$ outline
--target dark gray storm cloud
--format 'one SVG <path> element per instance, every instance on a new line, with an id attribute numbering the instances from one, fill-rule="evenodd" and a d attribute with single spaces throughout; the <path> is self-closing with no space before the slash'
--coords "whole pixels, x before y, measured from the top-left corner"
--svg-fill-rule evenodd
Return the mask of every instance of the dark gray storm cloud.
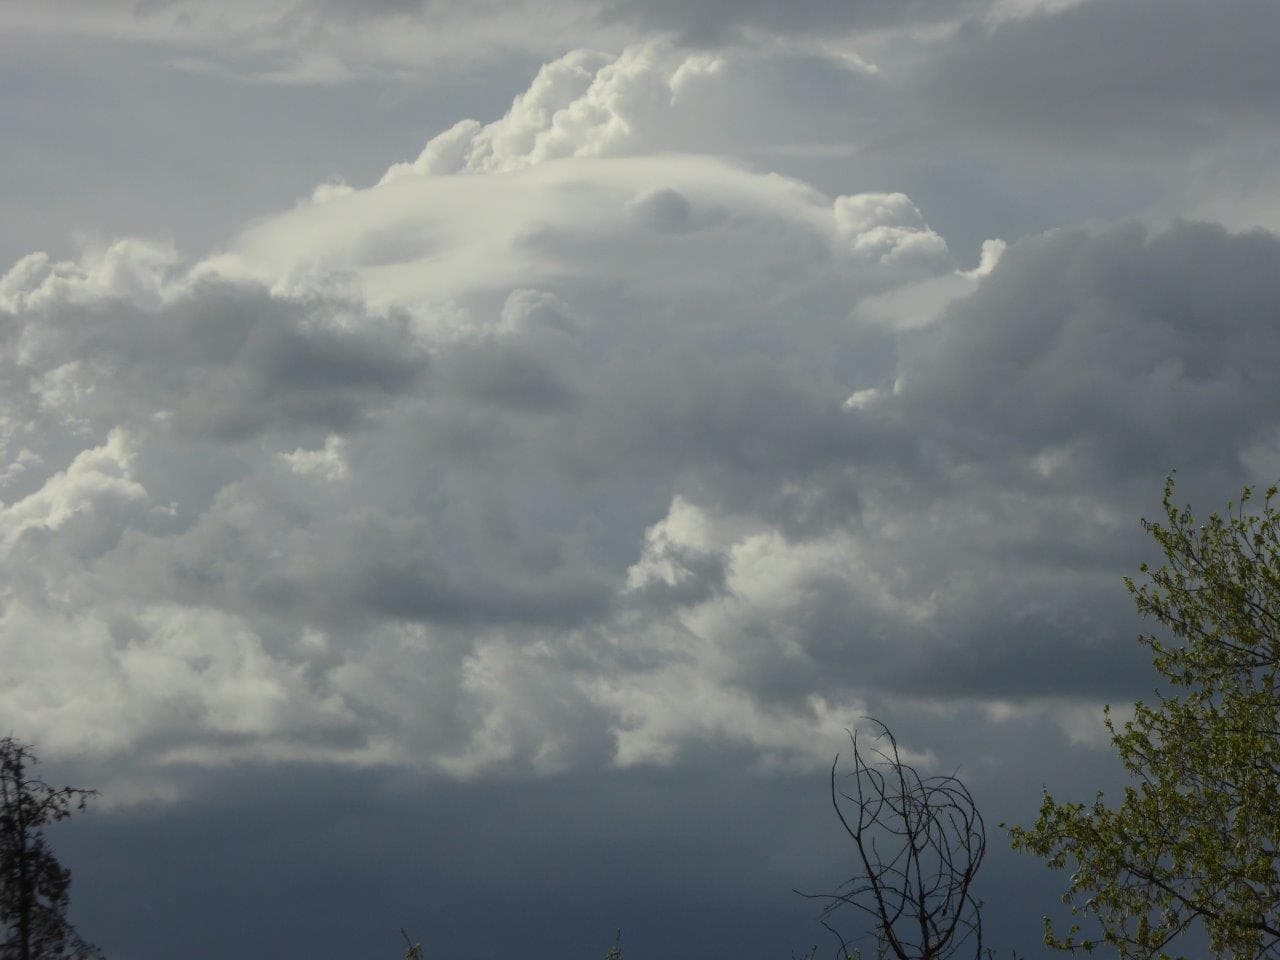
<path id="1" fill-rule="evenodd" d="M 105 428 L 148 413 L 175 417 L 186 433 L 233 439 L 248 438 L 271 426 L 351 430 L 365 417 L 369 409 L 410 388 L 426 372 L 427 358 L 406 334 L 404 318 L 388 317 L 371 324 L 363 317 L 359 328 L 348 325 L 343 303 L 285 303 L 256 288 L 216 283 L 198 284 L 191 292 L 166 305 L 131 298 L 130 278 L 123 278 L 120 289 L 84 303 L 75 297 L 32 307 L 24 329 L 10 328 L 9 354 L 21 357 L 14 377 L 55 377 L 67 362 L 85 368 L 84 379 L 101 383 L 77 413 Z M 27 261 L 36 278 L 43 276 L 48 263 Z"/>
<path id="2" fill-rule="evenodd" d="M 1082 3 L 1056 15 L 1006 22 L 993 31 L 968 23 L 928 68 L 924 95 L 935 120 L 971 125 L 985 135 L 1086 156 L 1096 153 L 1185 151 L 1217 145 L 1222 137 L 1240 132 L 1256 137 L 1277 135 L 1274 95 L 1280 76 L 1269 40 L 1280 28 L 1280 10 L 1266 0 L 1237 0 L 1218 6 L 1187 0 L 1142 3 Z"/>
<path id="3" fill-rule="evenodd" d="M 185 804 L 144 806 L 110 815 L 92 811 L 56 828 L 57 850 L 75 870 L 73 897 L 78 925 L 114 956 L 165 956 L 180 947 L 195 960 L 245 954 L 269 956 L 299 952 L 325 957 L 400 954 L 399 929 L 444 956 L 495 957 L 517 952 L 540 957 L 591 956 L 611 945 L 620 928 L 624 950 L 645 956 L 691 958 L 728 950 L 744 955 L 789 956 L 818 944 L 823 954 L 836 945 L 816 923 L 816 906 L 793 891 L 823 891 L 851 875 L 852 853 L 830 809 L 824 773 L 761 777 L 744 770 L 744 758 L 728 751 L 695 756 L 698 771 L 653 769 L 464 784 L 406 776 L 387 770 L 345 771 L 302 765 L 242 766 L 216 774 L 191 770 L 190 798 Z M 1052 752 L 1045 779 L 1053 789 L 1110 779 L 1095 750 L 1063 742 L 1042 726 L 1029 725 L 979 747 L 1002 757 L 1001 766 L 962 770 L 991 819 L 1008 810 L 1001 802 Z M 995 835 L 978 888 L 985 901 L 988 942 L 1034 950 L 1040 936 L 1040 914 L 1055 911 L 1058 878 L 1007 851 Z M 952 756 L 975 753 L 967 722 L 951 722 L 931 738 Z M 928 725 L 901 723 L 905 735 L 921 736 Z"/>
<path id="4" fill-rule="evenodd" d="M 1243 473 L 1242 455 L 1275 441 L 1278 389 L 1270 364 L 1280 348 L 1280 334 L 1274 322 L 1280 242 L 1267 231 L 1232 235 L 1215 225 L 1184 223 L 1154 237 L 1136 223 L 1096 235 L 1067 231 L 1014 245 L 982 288 L 948 312 L 937 331 L 914 338 L 899 370 L 908 385 L 906 404 L 920 403 L 911 420 L 944 418 L 942 443 L 1010 477 L 1018 473 L 1018 463 L 1062 451 L 1062 486 L 1097 493 L 1182 465 L 1221 484 Z"/>
<path id="5" fill-rule="evenodd" d="M 749 29 L 777 35 L 865 31 L 888 27 L 929 25 L 961 19 L 984 11 L 990 4 L 984 0 L 803 0 L 783 5 L 766 3 L 761 0 L 692 0 L 683 4 L 669 0 L 562 0 L 547 6 L 574 13 L 578 18 L 607 25 L 621 24 L 643 33 L 668 32 L 694 44 L 719 43 Z M 452 0 L 310 0 L 306 3 L 272 9 L 263 19 L 277 31 L 290 23 L 305 25 L 331 20 L 356 28 L 372 20 L 392 19 L 402 24 L 419 20 L 430 22 L 457 22 L 461 6 Z M 526 16 L 529 7 L 513 0 L 500 0 L 480 5 L 485 15 L 495 19 Z M 136 4 L 130 14 L 137 20 L 160 19 L 170 12 L 181 14 L 183 3 Z"/>
<path id="6" fill-rule="evenodd" d="M 858 0 L 803 0 L 785 4 L 771 3 L 766 0 L 703 0 L 682 3 L 677 0 L 605 0 L 598 15 L 606 21 L 617 19 L 649 30 L 672 31 L 684 41 L 695 44 L 715 44 L 734 39 L 744 30 L 763 31 L 774 35 L 801 34 L 818 35 L 882 29 L 888 27 L 919 26 L 951 21 L 970 15 L 983 5 L 972 0 Z"/>

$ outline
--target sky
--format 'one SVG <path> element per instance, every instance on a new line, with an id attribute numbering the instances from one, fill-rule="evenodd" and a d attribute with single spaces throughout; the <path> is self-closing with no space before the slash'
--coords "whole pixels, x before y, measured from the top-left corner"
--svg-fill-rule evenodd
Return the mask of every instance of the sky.
<path id="1" fill-rule="evenodd" d="M 1142 528 L 1176 469 L 1176 498 L 1205 513 L 1280 475 L 1280 10 L 1273 0 L 470 0 L 0 0 L 0 727 L 36 747 L 48 778 L 100 790 L 89 810 L 49 831 L 72 874 L 73 918 L 112 960 L 402 957 L 402 927 L 435 958 L 599 958 L 620 930 L 627 960 L 825 955 L 835 946 L 798 890 L 829 891 L 857 868 L 828 799 L 830 766 L 868 716 L 887 723 L 922 772 L 959 774 L 988 822 L 989 855 L 979 881 L 989 946 L 1034 957 L 1067 878 L 1009 850 L 1003 824 L 1033 821 L 1043 789 L 1080 801 L 1122 785 L 1101 715 L 1152 693 L 1155 680 L 1122 579 L 1159 555 Z"/>

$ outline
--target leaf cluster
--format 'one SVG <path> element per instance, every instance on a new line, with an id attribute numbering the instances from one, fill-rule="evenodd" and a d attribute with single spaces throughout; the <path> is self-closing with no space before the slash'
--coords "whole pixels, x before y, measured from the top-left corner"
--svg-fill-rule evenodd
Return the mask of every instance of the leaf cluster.
<path id="1" fill-rule="evenodd" d="M 1108 709 L 1105 723 L 1131 781 L 1113 807 L 1100 792 L 1091 803 L 1059 802 L 1046 792 L 1037 820 L 1031 827 L 1011 829 L 1013 846 L 1040 856 L 1052 867 L 1072 870 L 1064 899 L 1074 917 L 1092 918 L 1100 932 L 1083 937 L 1077 922 L 1061 933 L 1046 919 L 1046 944 L 1066 951 L 1111 946 L 1121 957 L 1170 958 L 1189 929 L 1202 926 L 1212 954 L 1221 957 L 1280 957 L 1280 577 L 1280 514 L 1275 507 L 1276 488 L 1268 489 L 1259 510 L 1249 510 L 1253 492 L 1246 488 L 1238 502 L 1198 523 L 1188 508 L 1174 506 L 1172 477 L 1163 490 L 1164 522 L 1142 521 L 1166 557 L 1160 568 L 1140 567 L 1144 581 L 1125 580 L 1139 611 L 1162 627 L 1164 633 L 1140 636 L 1164 682 L 1152 702 L 1137 702 L 1132 719 L 1118 725 Z"/>

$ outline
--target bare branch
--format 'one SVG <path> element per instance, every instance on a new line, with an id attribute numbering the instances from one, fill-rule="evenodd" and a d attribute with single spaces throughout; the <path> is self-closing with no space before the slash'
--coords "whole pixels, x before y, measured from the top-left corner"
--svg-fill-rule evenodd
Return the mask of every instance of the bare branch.
<path id="1" fill-rule="evenodd" d="M 980 905 L 970 890 L 986 850 L 985 824 L 967 787 L 955 775 L 925 777 L 903 760 L 897 741 L 883 723 L 869 718 L 878 732 L 871 748 L 865 748 L 856 732 L 850 732 L 852 751 L 851 771 L 842 778 L 853 783 L 850 788 L 840 789 L 837 756 L 830 773 L 831 800 L 842 828 L 853 842 L 858 868 L 855 875 L 831 893 L 803 895 L 824 902 L 820 921 L 839 938 L 843 956 L 851 956 L 847 940 L 836 928 L 837 918 L 850 911 L 871 921 L 870 935 L 897 960 L 949 960 L 983 956 Z"/>

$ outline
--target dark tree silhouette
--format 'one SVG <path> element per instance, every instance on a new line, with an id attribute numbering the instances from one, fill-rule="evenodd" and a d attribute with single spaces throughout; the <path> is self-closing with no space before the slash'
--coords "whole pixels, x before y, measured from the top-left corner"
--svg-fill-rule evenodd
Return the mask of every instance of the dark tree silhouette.
<path id="1" fill-rule="evenodd" d="M 68 818 L 74 810 L 82 810 L 95 791 L 66 787 L 56 788 L 29 774 L 38 761 L 31 748 L 10 736 L 0 739 L 0 938 L 0 960 L 85 960 L 102 957 L 97 948 L 83 940 L 67 918 L 71 873 L 56 860 L 41 829 L 47 824 Z"/>
<path id="2" fill-rule="evenodd" d="M 865 752 L 856 732 L 851 733 L 852 770 L 842 778 L 837 776 L 838 756 L 833 764 L 830 777 L 832 803 L 842 826 L 853 842 L 858 871 L 833 893 L 803 895 L 826 902 L 819 919 L 839 940 L 844 957 L 856 956 L 836 922 L 848 912 L 870 921 L 878 955 L 902 960 L 946 960 L 983 956 L 981 906 L 972 893 L 972 884 L 985 852 L 986 839 L 984 822 L 967 787 L 955 776 L 924 777 L 902 759 L 896 739 L 884 724 L 871 720 L 877 731 L 874 745 Z"/>

